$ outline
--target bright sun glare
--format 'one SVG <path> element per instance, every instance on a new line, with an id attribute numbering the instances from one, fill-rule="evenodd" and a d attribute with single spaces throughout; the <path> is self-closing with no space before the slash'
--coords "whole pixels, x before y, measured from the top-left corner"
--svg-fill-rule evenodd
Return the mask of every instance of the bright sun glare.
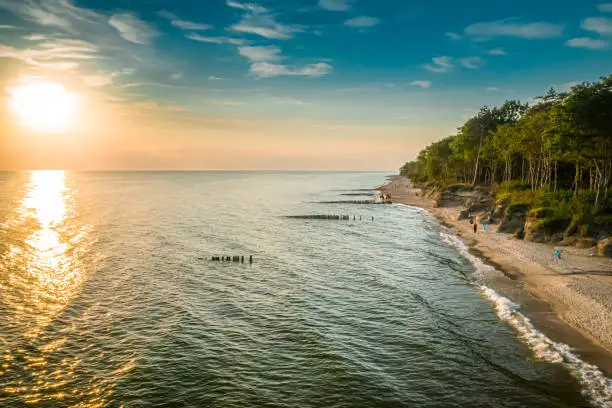
<path id="1" fill-rule="evenodd" d="M 58 83 L 44 82 L 37 82 L 13 88 L 8 90 L 12 97 L 11 106 L 20 118 L 23 125 L 43 131 L 54 132 L 65 130 L 74 120 L 78 97 L 74 94 L 67 91 L 64 86 Z"/>

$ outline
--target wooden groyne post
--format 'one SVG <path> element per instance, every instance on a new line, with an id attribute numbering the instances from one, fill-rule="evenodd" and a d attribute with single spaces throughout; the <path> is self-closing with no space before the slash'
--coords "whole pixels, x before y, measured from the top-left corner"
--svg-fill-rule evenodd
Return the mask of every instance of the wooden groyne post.
<path id="1" fill-rule="evenodd" d="M 245 256 L 241 256 L 240 255 L 236 256 L 212 256 L 209 261 L 218 262 L 228 262 L 241 263 L 245 263 Z M 249 257 L 249 263 L 253 264 L 253 257 L 251 254 Z"/>

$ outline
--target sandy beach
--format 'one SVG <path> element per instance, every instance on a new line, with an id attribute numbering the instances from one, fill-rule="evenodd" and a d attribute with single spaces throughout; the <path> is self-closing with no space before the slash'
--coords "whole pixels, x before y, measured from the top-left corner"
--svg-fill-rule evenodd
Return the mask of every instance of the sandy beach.
<path id="1" fill-rule="evenodd" d="M 430 212 L 467 241 L 471 251 L 492 264 L 505 275 L 493 283 L 494 289 L 501 289 L 523 306 L 526 313 L 542 332 L 554 340 L 567 344 L 589 361 L 596 364 L 610 375 L 612 371 L 612 259 L 595 256 L 594 250 L 560 246 L 561 260 L 556 259 L 552 245 L 517 240 L 509 234 L 496 233 L 496 225 L 490 225 L 485 232 L 480 226 L 476 234 L 468 220 L 457 221 L 459 213 L 463 208 L 457 207 L 435 208 L 433 200 L 424 197 L 420 189 L 414 188 L 409 179 L 399 176 L 391 176 L 388 183 L 378 189 L 383 193 L 390 195 L 392 202 L 420 207 Z"/>

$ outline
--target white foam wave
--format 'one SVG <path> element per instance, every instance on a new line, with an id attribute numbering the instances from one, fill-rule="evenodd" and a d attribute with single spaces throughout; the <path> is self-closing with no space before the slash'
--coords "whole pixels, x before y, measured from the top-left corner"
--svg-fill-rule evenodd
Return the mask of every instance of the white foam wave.
<path id="1" fill-rule="evenodd" d="M 590 400 L 593 405 L 603 408 L 612 408 L 612 380 L 606 377 L 596 366 L 581 360 L 580 356 L 572 352 L 566 344 L 555 342 L 536 329 L 529 319 L 523 314 L 519 312 L 521 306 L 502 296 L 489 287 L 482 285 L 476 285 L 482 293 L 494 306 L 498 317 L 515 328 L 518 334 L 519 339 L 531 349 L 537 359 L 562 365 L 581 383 L 583 395 Z M 479 258 L 469 253 L 467 245 L 458 237 L 448 230 L 440 233 L 442 241 L 451 245 L 474 265 L 478 274 L 483 274 L 496 268 L 486 264 Z"/>

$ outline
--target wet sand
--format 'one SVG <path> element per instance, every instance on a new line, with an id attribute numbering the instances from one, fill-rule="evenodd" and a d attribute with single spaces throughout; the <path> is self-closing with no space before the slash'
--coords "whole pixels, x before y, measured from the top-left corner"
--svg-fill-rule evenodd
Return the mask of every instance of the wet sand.
<path id="1" fill-rule="evenodd" d="M 491 276 L 487 284 L 522 305 L 524 312 L 544 334 L 556 341 L 566 343 L 586 360 L 597 365 L 608 374 L 612 375 L 612 259 L 594 256 L 594 249 L 581 249 L 561 246 L 562 260 L 555 259 L 553 245 L 516 240 L 511 234 L 496 233 L 497 225 L 490 225 L 485 233 L 480 225 L 477 234 L 473 230 L 473 225 L 466 220 L 456 221 L 462 207 L 434 208 L 434 200 L 424 197 L 421 190 L 413 187 L 408 178 L 391 175 L 387 184 L 378 188 L 382 193 L 390 195 L 393 202 L 423 208 L 439 218 L 443 224 L 453 229 L 468 242 L 472 251 L 504 273 L 499 276 Z"/>

